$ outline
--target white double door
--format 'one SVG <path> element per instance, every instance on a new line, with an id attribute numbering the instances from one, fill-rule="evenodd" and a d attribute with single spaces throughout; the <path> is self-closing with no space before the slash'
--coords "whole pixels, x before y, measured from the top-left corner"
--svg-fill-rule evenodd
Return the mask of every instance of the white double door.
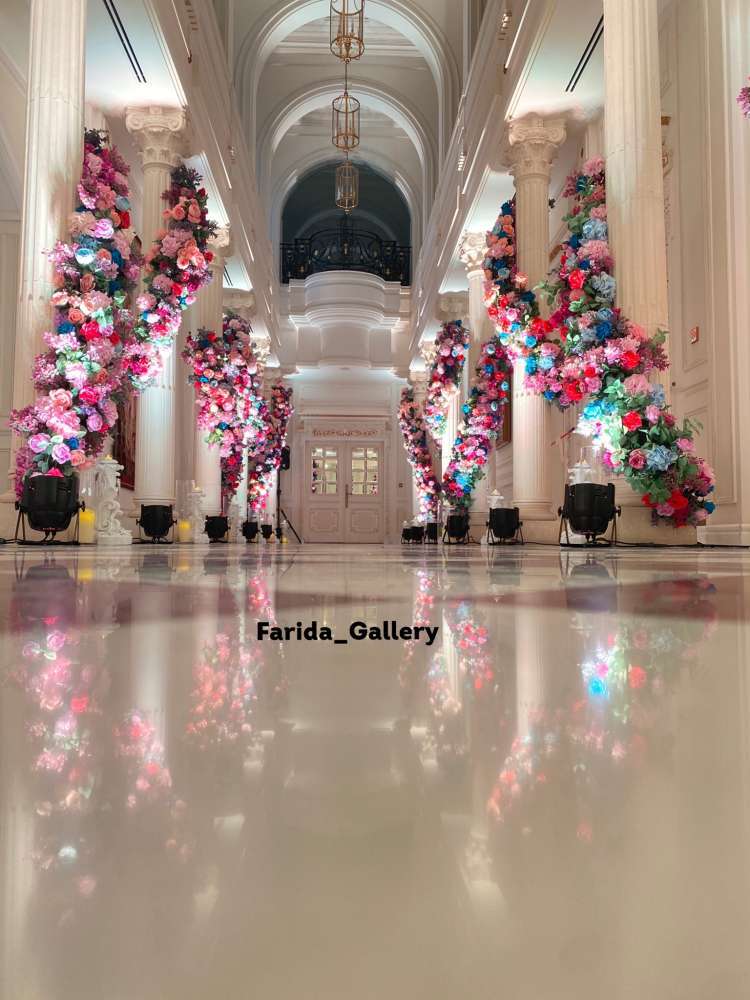
<path id="1" fill-rule="evenodd" d="M 355 443 L 333 441 L 309 442 L 306 448 L 304 535 L 306 542 L 377 544 L 384 542 L 383 463 L 383 445 L 379 443 Z"/>

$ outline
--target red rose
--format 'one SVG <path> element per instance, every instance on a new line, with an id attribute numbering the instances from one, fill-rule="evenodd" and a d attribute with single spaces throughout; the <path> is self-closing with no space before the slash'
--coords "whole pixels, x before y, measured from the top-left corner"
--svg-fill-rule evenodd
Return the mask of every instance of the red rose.
<path id="1" fill-rule="evenodd" d="M 88 342 L 95 340 L 100 336 L 100 329 L 98 323 L 95 321 L 88 321 L 82 325 L 81 332 L 85 340 Z"/>
<path id="2" fill-rule="evenodd" d="M 568 280 L 569 286 L 573 289 L 579 290 L 583 288 L 585 281 L 585 276 L 582 270 L 575 270 L 570 273 Z"/>
<path id="3" fill-rule="evenodd" d="M 131 222 L 130 212 L 125 211 L 120 213 L 120 220 L 121 228 L 126 229 L 130 228 Z"/>
<path id="4" fill-rule="evenodd" d="M 80 401 L 87 405 L 94 405 L 99 402 L 100 392 L 92 386 L 84 386 L 79 393 L 79 397 Z"/>
<path id="5" fill-rule="evenodd" d="M 675 489 L 670 496 L 668 503 L 677 511 L 683 510 L 688 507 L 689 503 L 687 498 L 679 489 Z"/>
<path id="6" fill-rule="evenodd" d="M 209 263 L 212 262 L 214 258 L 214 254 L 211 251 L 207 250 L 204 252 L 204 256 L 205 260 Z"/>
<path id="7" fill-rule="evenodd" d="M 588 378 L 595 378 L 597 374 L 597 370 L 594 366 L 590 365 L 584 369 L 584 375 Z"/>
<path id="8" fill-rule="evenodd" d="M 628 431 L 634 431 L 638 429 L 642 426 L 642 418 L 636 411 L 631 411 L 623 416 L 622 421 L 623 425 L 627 428 Z"/>
<path id="9" fill-rule="evenodd" d="M 171 288 L 172 294 L 178 297 L 182 295 L 183 291 L 183 286 L 178 283 L 173 282 Z"/>
<path id="10" fill-rule="evenodd" d="M 651 498 L 650 494 L 645 494 L 641 499 L 642 504 L 647 507 L 652 508 L 656 506 L 656 504 Z"/>
<path id="11" fill-rule="evenodd" d="M 567 399 L 568 399 L 572 402 L 578 402 L 583 398 L 583 394 L 577 385 L 571 383 L 564 386 L 564 393 Z"/>
<path id="12" fill-rule="evenodd" d="M 640 363 L 640 357 L 636 352 L 628 351 L 623 354 L 620 360 L 622 367 L 629 371 L 634 370 Z"/>
<path id="13" fill-rule="evenodd" d="M 109 342 L 113 345 L 117 345 L 120 341 L 120 336 L 114 331 L 109 337 Z"/>

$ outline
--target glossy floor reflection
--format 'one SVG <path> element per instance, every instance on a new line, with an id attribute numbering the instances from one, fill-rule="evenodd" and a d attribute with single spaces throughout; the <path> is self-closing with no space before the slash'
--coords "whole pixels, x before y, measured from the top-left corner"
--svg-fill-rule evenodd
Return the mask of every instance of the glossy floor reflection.
<path id="1" fill-rule="evenodd" d="M 121 553 L 25 550 L 0 552 L 0 621 L 3 633 L 0 696 L 0 995 L 3 1000 L 351 1000 L 481 1000 L 506 996 L 518 1000 L 732 1000 L 749 997 L 750 819 L 746 577 L 750 556 L 739 552 L 622 550 L 592 554 L 547 548 L 435 550 L 265 547 L 143 548 Z M 316 621 L 341 639 L 354 621 L 441 627 L 432 647 L 421 641 L 257 641 L 257 621 L 288 625 Z"/>

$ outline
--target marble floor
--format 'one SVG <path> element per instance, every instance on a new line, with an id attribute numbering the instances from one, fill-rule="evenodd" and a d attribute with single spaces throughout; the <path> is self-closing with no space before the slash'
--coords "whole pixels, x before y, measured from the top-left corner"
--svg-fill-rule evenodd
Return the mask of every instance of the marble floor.
<path id="1" fill-rule="evenodd" d="M 12 549 L 0 550 L 0 997 L 4 1000 L 449 1000 L 602 1000 L 744 1000 L 750 993 L 750 691 L 747 681 L 749 554 L 735 550 L 622 550 L 341 548 L 257 546 L 135 547 L 128 551 Z M 281 640 L 273 628 L 317 623 L 319 638 Z"/>

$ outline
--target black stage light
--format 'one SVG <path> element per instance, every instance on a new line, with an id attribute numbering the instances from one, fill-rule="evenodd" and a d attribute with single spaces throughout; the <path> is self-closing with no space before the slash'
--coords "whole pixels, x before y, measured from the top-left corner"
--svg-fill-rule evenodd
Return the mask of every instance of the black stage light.
<path id="1" fill-rule="evenodd" d="M 62 476 L 41 475 L 27 477 L 24 482 L 22 495 L 16 506 L 19 513 L 16 528 L 16 541 L 19 541 L 19 528 L 22 533 L 21 542 L 26 542 L 25 529 L 27 519 L 30 528 L 45 535 L 42 544 L 52 541 L 58 533 L 66 530 L 83 505 L 78 500 L 79 482 L 77 476 Z"/>
<path id="2" fill-rule="evenodd" d="M 174 518 L 172 505 L 141 505 L 140 517 L 135 522 L 152 543 L 166 543 L 167 536 L 176 522 Z"/>
<path id="3" fill-rule="evenodd" d="M 426 543 L 431 544 L 437 544 L 438 540 L 438 526 L 437 522 L 428 522 L 426 526 L 425 537 Z"/>
<path id="4" fill-rule="evenodd" d="M 273 533 L 273 525 L 265 523 L 261 525 L 261 531 L 263 538 L 267 541 L 272 537 Z"/>
<path id="5" fill-rule="evenodd" d="M 518 507 L 506 508 L 490 508 L 489 515 L 487 541 L 490 545 L 523 543 L 522 523 L 520 519 Z"/>
<path id="6" fill-rule="evenodd" d="M 443 542 L 447 544 L 467 544 L 469 540 L 469 517 L 468 513 L 453 513 L 448 515 L 443 537 Z"/>
<path id="7" fill-rule="evenodd" d="M 615 488 L 613 484 L 580 483 L 572 485 L 566 484 L 563 506 L 557 510 L 561 518 L 559 536 L 560 541 L 564 529 L 566 537 L 566 544 L 570 544 L 569 529 L 577 534 L 585 536 L 587 545 L 611 545 L 617 541 L 616 519 L 621 515 L 621 508 L 615 505 Z M 611 523 L 612 528 L 609 540 L 603 537 Z"/>
<path id="8" fill-rule="evenodd" d="M 246 520 L 243 524 L 241 529 L 243 537 L 245 538 L 247 543 L 253 542 L 257 536 L 259 531 L 259 525 L 257 520 Z"/>
<path id="9" fill-rule="evenodd" d="M 411 527 L 411 541 L 418 544 L 423 544 L 424 540 L 425 533 L 425 529 L 423 525 L 417 525 Z"/>
<path id="10" fill-rule="evenodd" d="M 215 515 L 213 516 L 207 516 L 205 522 L 204 533 L 207 534 L 211 543 L 217 543 L 227 541 L 226 536 L 229 529 L 229 521 L 227 516 L 223 515 Z"/>
<path id="11" fill-rule="evenodd" d="M 408 525 L 404 525 L 402 529 L 402 533 L 401 540 L 402 544 L 410 543 L 412 540 L 412 527 Z"/>

